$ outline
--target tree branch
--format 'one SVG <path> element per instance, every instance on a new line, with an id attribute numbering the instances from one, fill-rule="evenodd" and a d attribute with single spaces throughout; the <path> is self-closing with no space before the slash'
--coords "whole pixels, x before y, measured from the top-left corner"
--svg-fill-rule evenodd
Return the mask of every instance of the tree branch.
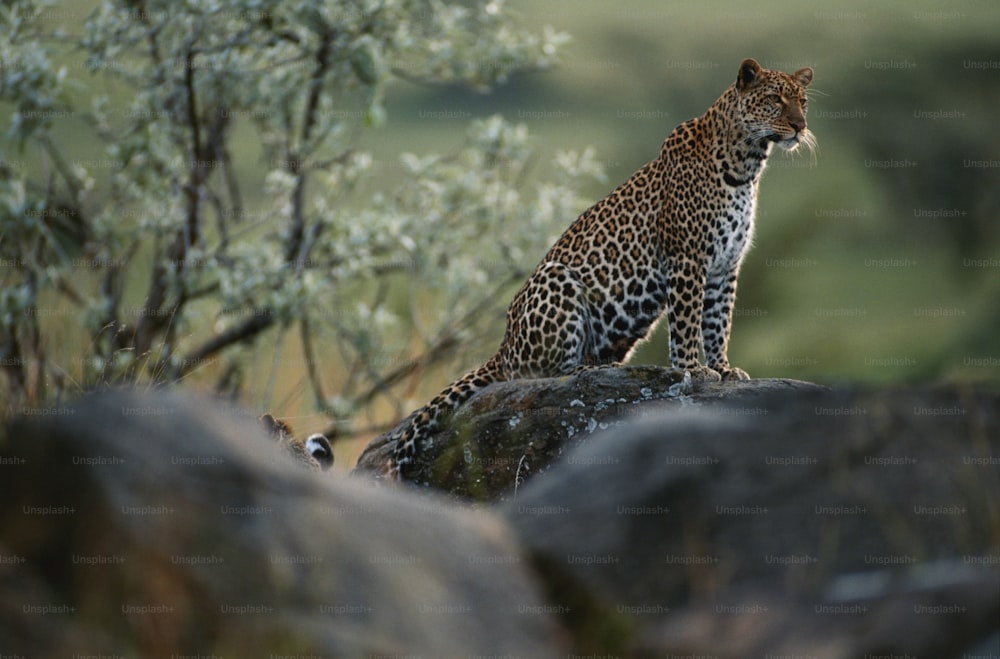
<path id="1" fill-rule="evenodd" d="M 263 313 L 255 314 L 242 324 L 212 338 L 182 358 L 179 365 L 170 370 L 172 377 L 181 377 L 208 358 L 232 344 L 250 340 L 272 326 L 275 321 L 275 316 L 265 309 Z M 305 258 L 315 239 L 315 234 L 306 241 L 305 202 L 306 177 L 301 167 L 300 157 L 291 157 L 287 159 L 289 171 L 298 178 L 292 194 L 292 225 L 285 255 L 288 262 L 295 264 L 295 274 L 301 274 Z M 334 36 L 332 32 L 326 32 L 322 36 L 316 55 L 316 67 L 312 75 L 302 123 L 300 149 L 308 142 L 317 123 L 317 114 L 324 80 L 329 68 L 329 61 Z M 187 235 L 179 234 L 177 238 L 195 239 L 198 234 L 198 223 L 192 224 L 192 218 L 197 219 L 198 186 L 203 182 L 203 172 L 198 163 L 203 150 L 198 130 L 192 129 L 192 137 L 195 160 L 192 166 L 192 180 L 185 190 L 188 195 L 189 221 Z M 188 92 L 188 115 L 193 127 L 197 126 L 197 116 L 194 95 L 192 51 L 189 51 L 185 82 Z M 171 260 L 180 266 L 189 243 L 175 242 L 171 250 Z"/>
<path id="2" fill-rule="evenodd" d="M 300 253 L 305 232 L 305 195 L 306 177 L 303 171 L 301 162 L 307 151 L 306 146 L 310 139 L 317 120 L 316 116 L 323 87 L 323 82 L 328 70 L 334 34 L 331 30 L 326 30 L 322 34 L 315 58 L 316 66 L 309 82 L 309 93 L 305 107 L 297 152 L 286 159 L 289 170 L 296 178 L 296 184 L 292 194 L 292 223 L 285 254 L 286 262 L 303 261 L 305 255 Z"/>
<path id="3" fill-rule="evenodd" d="M 304 314 L 300 320 L 300 336 L 308 377 L 318 406 L 327 414 L 332 416 L 334 411 L 328 404 L 317 367 L 317 363 L 312 345 L 312 336 L 308 314 Z M 327 438 L 332 441 L 337 431 L 335 427 L 326 434 Z"/>
<path id="4" fill-rule="evenodd" d="M 189 173 L 189 180 L 183 187 L 186 200 L 186 223 L 176 234 L 166 253 L 166 262 L 159 260 L 154 265 L 149 290 L 142 315 L 136 327 L 133 343 L 137 357 L 147 354 L 151 349 L 154 338 L 180 311 L 186 302 L 183 290 L 169 309 L 164 309 L 168 285 L 167 277 L 169 267 L 179 273 L 183 268 L 189 247 L 198 241 L 200 234 L 201 215 L 200 204 L 201 187 L 204 183 L 207 166 L 204 162 L 204 148 L 202 144 L 194 79 L 194 44 L 188 43 L 183 76 L 186 95 L 186 113 L 189 131 L 191 135 Z M 166 369 L 162 363 L 150 364 L 154 372 Z"/>
<path id="5" fill-rule="evenodd" d="M 185 355 L 178 366 L 172 369 L 171 376 L 177 378 L 182 377 L 209 358 L 232 344 L 251 340 L 274 324 L 276 317 L 268 312 L 262 311 L 253 315 L 241 324 L 213 337 L 194 350 Z"/>

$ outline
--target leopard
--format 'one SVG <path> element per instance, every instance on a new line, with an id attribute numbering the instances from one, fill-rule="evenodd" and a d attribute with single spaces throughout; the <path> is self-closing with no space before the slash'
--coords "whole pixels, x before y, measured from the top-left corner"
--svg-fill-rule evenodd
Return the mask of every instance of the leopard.
<path id="1" fill-rule="evenodd" d="M 333 465 L 335 459 L 331 443 L 325 435 L 315 433 L 307 437 L 304 441 L 296 439 L 292 428 L 286 421 L 278 419 L 269 413 L 265 413 L 258 419 L 271 439 L 275 441 L 287 456 L 291 457 L 294 462 L 313 471 L 328 471 Z"/>
<path id="2" fill-rule="evenodd" d="M 790 73 L 764 68 L 752 57 L 741 62 L 735 79 L 702 116 L 680 123 L 664 140 L 659 155 L 586 210 L 565 230 L 513 298 L 506 315 L 506 330 L 494 356 L 452 383 L 371 445 L 394 442 L 392 455 L 376 478 L 397 481 L 412 479 L 418 454 L 427 447 L 431 435 L 455 409 L 492 383 L 524 378 L 557 377 L 624 363 L 665 316 L 669 327 L 669 362 L 696 381 L 738 381 L 750 379 L 745 371 L 729 363 L 728 350 L 739 270 L 752 243 L 759 182 L 773 147 L 790 152 L 802 145 L 813 154 L 817 141 L 807 127 L 807 90 L 815 74 L 809 66 Z"/>

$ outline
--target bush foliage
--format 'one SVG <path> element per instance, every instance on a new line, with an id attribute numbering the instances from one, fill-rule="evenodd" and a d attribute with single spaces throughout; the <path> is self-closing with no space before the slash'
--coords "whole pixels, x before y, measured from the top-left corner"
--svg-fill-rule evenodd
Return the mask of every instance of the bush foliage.
<path id="1" fill-rule="evenodd" d="M 343 423 L 392 393 L 393 387 L 447 356 L 497 297 L 482 294 L 523 277 L 524 247 L 557 230 L 582 204 L 575 191 L 582 181 L 603 176 L 591 152 L 559 154 L 545 179 L 529 176 L 533 148 L 527 130 L 498 116 L 469 122 L 465 146 L 449 154 L 400 154 L 391 189 L 373 184 L 378 172 L 364 143 L 388 117 L 384 91 L 396 80 L 487 89 L 515 73 L 551 65 L 565 35 L 521 29 L 502 2 L 448 4 L 434 0 L 327 1 L 227 0 L 209 2 L 107 1 L 69 29 L 46 19 L 46 7 L 28 0 L 15 0 L 0 8 L 0 98 L 12 111 L 0 188 L 0 361 L 10 406 L 50 403 L 65 394 L 116 384 L 165 385 L 212 376 L 219 392 L 241 395 L 251 354 L 245 348 L 270 333 L 296 337 L 318 406 Z M 335 392 L 326 389 L 317 341 L 326 355 L 335 346 L 344 374 Z M 414 282 L 450 301 L 444 316 L 425 317 Z M 70 125 L 74 134 L 72 155 L 58 131 Z"/>

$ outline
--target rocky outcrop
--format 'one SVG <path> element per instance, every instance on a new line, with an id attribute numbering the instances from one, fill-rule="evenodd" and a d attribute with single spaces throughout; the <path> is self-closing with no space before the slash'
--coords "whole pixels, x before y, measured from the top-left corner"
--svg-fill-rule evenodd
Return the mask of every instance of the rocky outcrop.
<path id="1" fill-rule="evenodd" d="M 0 506 L 0 644 L 5 655 L 36 656 L 104 655 L 162 657 L 197 654 L 233 657 L 314 656 L 343 657 L 420 655 L 440 657 L 486 655 L 555 656 L 561 647 L 560 635 L 545 610 L 529 566 L 509 529 L 490 512 L 457 508 L 380 491 L 359 480 L 336 479 L 303 469 L 269 440 L 253 418 L 232 414 L 232 409 L 169 395 L 146 396 L 120 392 L 91 398 L 71 407 L 39 411 L 10 428 L 1 444 L 4 497 Z"/>
<path id="2" fill-rule="evenodd" d="M 457 498 L 495 501 L 509 497 L 520 484 L 545 470 L 566 451 L 585 442 L 595 432 L 670 410 L 716 404 L 720 401 L 748 401 L 767 394 L 823 390 L 819 385 L 793 380 L 760 379 L 743 382 L 711 383 L 690 381 L 681 370 L 651 366 L 625 366 L 586 370 L 572 376 L 494 383 L 460 407 L 444 426 L 432 435 L 430 445 L 415 458 L 417 462 L 408 472 L 409 483 L 442 491 Z M 367 447 L 354 471 L 373 476 L 384 471 L 396 446 L 386 433 Z"/>
<path id="3" fill-rule="evenodd" d="M 1000 558 L 995 547 L 1000 534 L 1000 398 L 989 392 L 955 388 L 896 392 L 808 392 L 770 396 L 708 408 L 675 411 L 605 432 L 566 454 L 558 466 L 523 486 L 502 508 L 548 579 L 552 601 L 587 613 L 569 622 L 588 638 L 589 645 L 614 648 L 620 635 L 635 634 L 647 651 L 723 656 L 806 655 L 830 657 L 895 656 L 963 656 L 979 639 L 986 643 L 1000 618 Z"/>
<path id="4" fill-rule="evenodd" d="M 7 496 L 0 501 L 0 632 L 4 652 L 22 655 L 414 656 L 636 656 L 995 657 L 1000 654 L 1000 396 L 988 388 L 960 386 L 894 391 L 831 390 L 784 380 L 692 387 L 665 369 L 607 369 L 549 383 L 507 383 L 492 391 L 513 406 L 501 411 L 482 398 L 460 411 L 483 433 L 472 446 L 494 458 L 538 446 L 527 473 L 520 457 L 513 481 L 487 481 L 498 503 L 469 505 L 433 495 L 433 488 L 377 488 L 364 481 L 299 468 L 263 434 L 254 419 L 204 401 L 120 392 L 21 419 L 0 438 L 0 463 Z M 558 410 L 557 394 L 569 400 L 568 410 Z"/>

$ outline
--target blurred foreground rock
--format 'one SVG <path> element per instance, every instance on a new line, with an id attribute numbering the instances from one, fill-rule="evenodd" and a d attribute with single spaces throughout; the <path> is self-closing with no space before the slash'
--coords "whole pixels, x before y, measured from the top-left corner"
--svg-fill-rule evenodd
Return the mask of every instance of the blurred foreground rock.
<path id="1" fill-rule="evenodd" d="M 509 529 L 488 512 L 449 507 L 377 490 L 358 480 L 338 479 L 294 466 L 251 417 L 225 415 L 208 404 L 169 395 L 146 396 L 121 391 L 26 419 L 12 427 L 1 445 L 5 496 L 0 510 L 0 644 L 5 655 L 38 656 L 108 655 L 158 657 L 198 654 L 225 657 L 421 655 L 431 657 L 486 655 L 554 656 L 560 647 L 559 637 Z"/>
<path id="2" fill-rule="evenodd" d="M 765 396 L 709 408 L 679 410 L 602 433 L 566 455 L 558 466 L 519 488 L 517 498 L 501 506 L 551 583 L 550 598 L 581 613 L 580 633 L 599 634 L 588 642 L 612 648 L 618 636 L 638 634 L 650 656 L 700 654 L 723 657 L 772 656 L 858 657 L 874 656 L 971 657 L 977 642 L 992 643 L 996 655 L 1000 620 L 1000 400 L 994 393 L 959 387 L 892 392 L 812 391 Z"/>
<path id="3" fill-rule="evenodd" d="M 252 419 L 175 397 L 115 393 L 18 421 L 0 442 L 0 464 L 7 494 L 0 506 L 0 634 L 4 652 L 30 656 L 87 654 L 352 657 L 373 655 L 546 657 L 576 655 L 637 656 L 998 657 L 1000 647 L 1000 396 L 987 388 L 960 386 L 894 391 L 840 391 L 782 381 L 688 390 L 663 369 L 606 369 L 625 389 L 606 389 L 587 379 L 558 382 L 574 416 L 557 409 L 541 383 L 505 383 L 508 400 L 519 401 L 520 417 L 471 401 L 460 414 L 486 419 L 478 443 L 500 456 L 508 445 L 547 447 L 516 483 L 489 484 L 501 502 L 473 507 L 429 495 L 430 488 L 374 488 L 362 481 L 296 469 L 264 438 Z M 515 434 L 555 425 L 555 438 Z M 600 402 L 619 413 L 604 418 Z"/>

